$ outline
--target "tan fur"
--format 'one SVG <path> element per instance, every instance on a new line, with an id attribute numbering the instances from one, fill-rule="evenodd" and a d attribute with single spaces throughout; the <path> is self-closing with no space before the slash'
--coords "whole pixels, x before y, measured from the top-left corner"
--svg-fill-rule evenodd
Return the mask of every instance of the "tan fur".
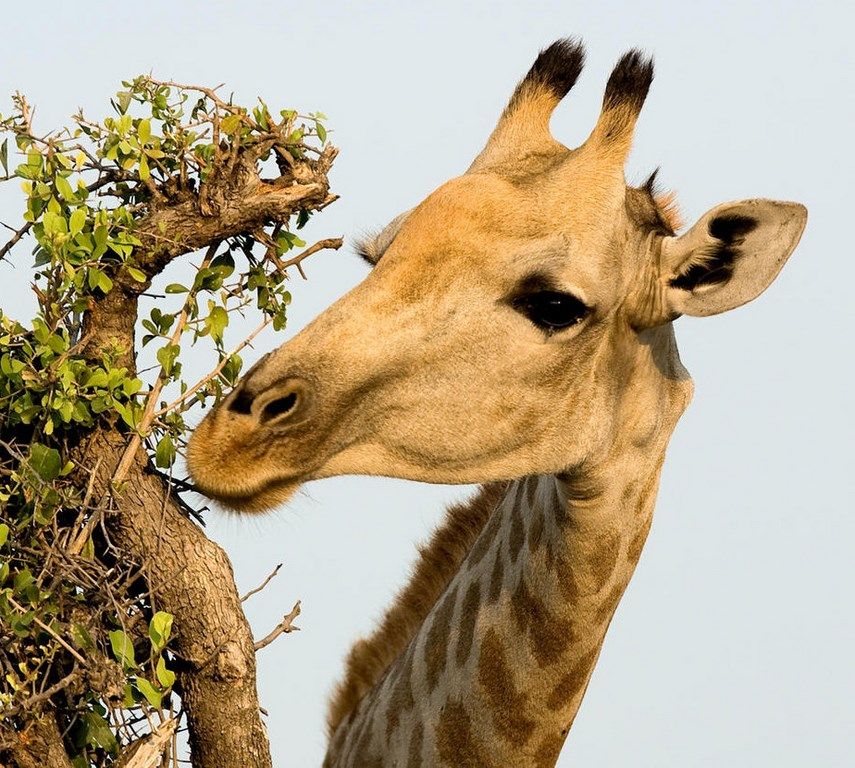
<path id="1" fill-rule="evenodd" d="M 496 508 L 507 487 L 507 483 L 493 483 L 481 487 L 472 498 L 448 509 L 443 523 L 435 532 L 427 544 L 419 548 L 419 556 L 409 582 L 399 593 L 374 632 L 354 645 L 348 656 L 344 677 L 337 686 L 331 701 L 327 722 L 329 734 L 333 734 L 338 726 L 355 708 L 364 695 L 382 678 L 392 662 L 407 646 L 446 588 Z"/>
<path id="2" fill-rule="evenodd" d="M 672 232 L 678 232 L 684 227 L 684 221 L 681 212 L 676 193 L 673 189 L 656 195 L 655 194 L 654 201 L 660 213 Z"/>

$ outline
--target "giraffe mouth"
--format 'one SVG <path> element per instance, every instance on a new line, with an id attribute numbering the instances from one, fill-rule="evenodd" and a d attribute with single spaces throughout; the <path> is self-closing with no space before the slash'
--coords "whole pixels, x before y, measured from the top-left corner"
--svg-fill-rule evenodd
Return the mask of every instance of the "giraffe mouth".
<path id="1" fill-rule="evenodd" d="M 243 514 L 263 514 L 287 502 L 304 482 L 302 478 L 283 478 L 263 481 L 257 485 L 228 487 L 219 482 L 211 482 L 205 478 L 196 477 L 195 480 L 198 491 L 209 497 L 228 510 Z"/>

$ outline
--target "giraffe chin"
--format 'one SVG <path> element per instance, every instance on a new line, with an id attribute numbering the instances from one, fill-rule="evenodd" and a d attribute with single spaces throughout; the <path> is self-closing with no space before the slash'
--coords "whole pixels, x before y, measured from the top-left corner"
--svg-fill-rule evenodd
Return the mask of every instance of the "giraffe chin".
<path id="1" fill-rule="evenodd" d="M 207 487 L 196 483 L 200 491 L 217 502 L 226 509 L 239 514 L 261 514 L 271 511 L 275 508 L 284 504 L 290 499 L 301 485 L 302 481 L 290 479 L 272 481 L 260 487 L 249 490 L 228 489 L 221 487 Z"/>

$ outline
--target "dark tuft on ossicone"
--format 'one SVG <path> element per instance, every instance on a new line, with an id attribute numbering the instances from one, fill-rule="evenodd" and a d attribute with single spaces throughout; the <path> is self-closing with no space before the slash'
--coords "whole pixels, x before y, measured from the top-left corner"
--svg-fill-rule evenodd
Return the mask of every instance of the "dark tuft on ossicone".
<path id="1" fill-rule="evenodd" d="M 583 68 L 585 55 L 581 41 L 570 38 L 560 39 L 541 51 L 530 69 L 515 91 L 513 103 L 522 92 L 533 87 L 542 87 L 551 90 L 559 100 L 567 94 L 576 82 Z"/>
<path id="2" fill-rule="evenodd" d="M 648 93 L 653 77 L 653 60 L 644 56 L 638 49 L 632 49 L 621 57 L 610 76 L 606 87 L 603 105 L 604 111 L 622 106 L 626 106 L 639 113 Z"/>

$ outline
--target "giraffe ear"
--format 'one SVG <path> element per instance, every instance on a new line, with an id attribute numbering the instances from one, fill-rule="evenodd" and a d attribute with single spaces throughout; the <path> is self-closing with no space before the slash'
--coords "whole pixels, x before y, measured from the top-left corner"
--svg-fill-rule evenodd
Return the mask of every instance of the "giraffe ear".
<path id="1" fill-rule="evenodd" d="M 360 238 L 355 242 L 355 249 L 358 255 L 372 266 L 377 264 L 396 236 L 413 209 L 409 209 L 395 218 L 378 233 Z"/>
<path id="2" fill-rule="evenodd" d="M 807 209 L 799 203 L 755 199 L 721 204 L 708 212 L 684 235 L 663 240 L 660 268 L 666 305 L 671 315 L 709 316 L 729 310 L 755 299 L 771 284 L 798 243 L 807 221 Z"/>

